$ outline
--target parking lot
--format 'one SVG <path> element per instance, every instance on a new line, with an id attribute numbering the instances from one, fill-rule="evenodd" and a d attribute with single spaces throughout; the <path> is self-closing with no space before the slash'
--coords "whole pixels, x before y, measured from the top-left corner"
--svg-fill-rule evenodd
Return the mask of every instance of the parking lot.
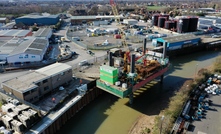
<path id="1" fill-rule="evenodd" d="M 188 134 L 220 134 L 221 130 L 220 123 L 221 125 L 221 103 L 220 105 L 221 100 L 221 96 L 219 95 L 211 95 L 209 98 L 212 102 L 210 106 L 210 109 L 204 114 L 206 114 L 204 119 L 203 117 L 200 121 L 194 121 L 190 127 L 189 128 Z"/>

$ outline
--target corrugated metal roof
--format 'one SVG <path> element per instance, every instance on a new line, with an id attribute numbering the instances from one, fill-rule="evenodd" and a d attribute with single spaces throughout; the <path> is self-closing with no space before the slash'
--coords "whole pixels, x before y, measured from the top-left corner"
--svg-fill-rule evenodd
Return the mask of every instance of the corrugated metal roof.
<path id="1" fill-rule="evenodd" d="M 52 76 L 65 71 L 70 69 L 73 68 L 69 65 L 61 63 L 55 63 L 53 64 L 37 70 L 35 71 L 38 72 L 48 76 Z"/>
<path id="2" fill-rule="evenodd" d="M 72 16 L 71 19 L 77 20 L 88 19 L 96 19 L 96 16 Z"/>
<path id="3" fill-rule="evenodd" d="M 187 35 L 180 35 L 171 37 L 161 38 L 164 40 L 169 43 L 179 42 L 184 41 L 195 39 L 199 39 L 199 37 L 198 37 L 193 34 L 189 34 Z"/>
<path id="4" fill-rule="evenodd" d="M 37 19 L 44 18 L 56 18 L 60 15 L 36 15 L 38 14 L 34 15 L 28 14 L 30 15 L 26 15 L 18 18 L 16 19 L 27 18 Z"/>
<path id="5" fill-rule="evenodd" d="M 30 39 L 24 41 L 15 49 L 11 52 L 9 56 L 10 56 L 22 53 L 32 54 L 37 55 L 41 55 L 43 54 L 43 50 L 46 46 L 48 41 L 45 39 L 30 38 Z"/>
<path id="6" fill-rule="evenodd" d="M 47 37 L 52 30 L 50 29 L 52 28 L 41 28 L 32 36 L 39 37 Z"/>
<path id="7" fill-rule="evenodd" d="M 2 37 L 6 36 L 10 36 L 23 37 L 27 35 L 27 34 L 31 32 L 30 30 L 1 30 L 0 32 L 0 36 L 4 36 Z"/>

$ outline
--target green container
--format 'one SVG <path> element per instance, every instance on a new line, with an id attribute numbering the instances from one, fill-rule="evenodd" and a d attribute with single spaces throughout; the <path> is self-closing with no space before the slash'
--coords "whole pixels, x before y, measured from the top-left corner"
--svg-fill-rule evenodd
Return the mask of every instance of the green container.
<path id="1" fill-rule="evenodd" d="M 107 74 L 101 73 L 100 74 L 100 79 L 111 84 L 116 84 L 114 83 L 118 81 L 118 77 L 117 76 L 113 77 L 109 77 Z"/>
<path id="2" fill-rule="evenodd" d="M 110 76 L 110 77 L 114 77 L 114 76 L 118 75 L 118 69 L 116 68 L 105 65 L 104 65 L 100 67 L 100 73 L 106 74 Z"/>

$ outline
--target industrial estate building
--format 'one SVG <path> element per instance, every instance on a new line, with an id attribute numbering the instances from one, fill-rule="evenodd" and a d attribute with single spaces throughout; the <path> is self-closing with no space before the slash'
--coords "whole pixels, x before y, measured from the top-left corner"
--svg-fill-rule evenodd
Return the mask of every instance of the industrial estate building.
<path id="1" fill-rule="evenodd" d="M 45 39 L 49 39 L 52 35 L 52 29 L 50 28 L 40 28 L 36 33 L 35 32 L 33 36 Z"/>
<path id="2" fill-rule="evenodd" d="M 113 16 L 72 16 L 71 19 L 71 24 L 74 25 L 81 25 L 88 22 L 94 22 L 92 23 L 97 24 L 99 20 L 99 24 L 104 24 L 106 23 L 102 21 L 107 20 L 114 19 L 117 17 Z M 117 16 L 121 19 L 125 17 L 122 16 Z"/>
<path id="3" fill-rule="evenodd" d="M 21 23 L 26 24 L 24 25 L 28 25 L 30 26 L 35 24 L 40 25 L 54 25 L 58 23 L 59 21 L 59 15 L 42 14 L 41 14 L 28 14 L 30 15 L 23 16 L 15 19 L 16 24 Z"/>
<path id="4" fill-rule="evenodd" d="M 52 30 L 49 28 L 41 28 L 32 36 L 31 37 L 32 33 L 30 30 L 4 30 L 0 31 L 0 61 L 7 61 L 7 63 L 18 63 L 33 62 L 37 62 L 42 61 L 49 45 L 49 41 L 48 40 L 52 35 Z"/>
<path id="5" fill-rule="evenodd" d="M 11 94 L 22 100 L 24 100 L 30 102 L 36 102 L 43 98 L 47 93 L 49 93 L 57 88 L 62 85 L 67 83 L 71 81 L 72 77 L 72 67 L 66 64 L 60 63 L 55 63 L 53 64 L 45 67 L 34 71 L 31 71 L 26 74 L 6 81 L 2 83 L 3 90 L 7 93 Z"/>
<path id="6" fill-rule="evenodd" d="M 155 47 L 159 47 L 164 45 L 162 44 L 166 44 L 166 49 L 170 51 L 170 50 L 174 50 L 190 47 L 194 46 L 198 46 L 201 39 L 201 38 L 196 36 L 193 34 L 189 34 L 187 35 L 180 35 L 171 37 L 161 38 L 154 39 L 153 38 L 152 43 Z"/>
<path id="7" fill-rule="evenodd" d="M 14 63 L 18 62 L 20 63 L 27 62 L 31 62 L 42 61 L 47 49 L 49 45 L 49 44 L 48 40 L 44 39 L 34 38 L 30 38 L 32 39 L 24 39 L 24 41 L 15 48 L 7 57 L 7 62 L 10 63 Z"/>
<path id="8" fill-rule="evenodd" d="M 32 36 L 32 31 L 30 30 L 17 30 L 13 29 L 11 30 L 1 30 L 0 33 L 0 37 L 21 37 Z"/>

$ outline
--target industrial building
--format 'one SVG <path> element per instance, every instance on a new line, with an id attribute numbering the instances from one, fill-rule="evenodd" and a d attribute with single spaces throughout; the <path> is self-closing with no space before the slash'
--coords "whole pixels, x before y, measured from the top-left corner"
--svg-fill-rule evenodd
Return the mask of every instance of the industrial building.
<path id="1" fill-rule="evenodd" d="M 38 29 L 39 30 L 35 33 L 34 33 L 33 37 L 34 36 L 39 38 L 48 39 L 52 36 L 52 29 L 50 28 L 42 28 Z"/>
<path id="2" fill-rule="evenodd" d="M 171 37 L 161 38 L 153 39 L 152 42 L 153 46 L 158 47 L 160 47 L 164 45 L 165 43 L 166 45 L 167 52 L 168 51 L 175 50 L 185 48 L 191 47 L 198 46 L 201 39 L 201 38 L 196 36 L 193 34 L 190 34 L 186 35 L 180 35 Z"/>
<path id="3" fill-rule="evenodd" d="M 10 63 L 18 63 L 31 62 L 35 62 L 42 61 L 47 49 L 49 45 L 49 44 L 48 40 L 44 39 L 34 38 L 28 38 L 30 39 L 25 39 L 11 52 L 7 55 L 7 62 Z"/>
<path id="4" fill-rule="evenodd" d="M 22 39 L 15 38 L 9 37 L 0 37 L 0 41 L 1 39 L 0 44 L 0 61 L 5 61 L 7 60 L 7 56 L 18 46 Z"/>
<path id="5" fill-rule="evenodd" d="M 0 30 L 0 37 L 21 37 L 19 38 L 23 37 L 32 36 L 32 31 L 30 30 L 17 30 L 14 29 L 10 30 Z"/>
<path id="6" fill-rule="evenodd" d="M 165 14 L 161 15 L 163 14 L 154 14 L 152 18 L 152 25 L 160 28 L 163 28 L 180 33 L 195 32 L 197 31 L 198 21 L 198 17 L 194 16 L 179 16 L 178 18 L 176 17 L 175 19 L 171 19 L 170 20 L 169 15 Z"/>
<path id="7" fill-rule="evenodd" d="M 24 25 L 28 25 L 30 26 L 36 24 L 41 26 L 44 25 L 54 25 L 58 23 L 59 21 L 59 15 L 42 14 L 28 14 L 30 15 L 26 15 L 15 19 L 16 24 L 21 23 L 26 24 Z"/>
<path id="8" fill-rule="evenodd" d="M 139 22 L 137 20 L 133 19 L 124 19 L 123 22 L 124 24 L 131 25 L 135 25 Z"/>
<path id="9" fill-rule="evenodd" d="M 74 25 L 81 25 L 88 22 L 93 22 L 93 20 L 96 25 L 98 23 L 97 21 L 102 21 L 100 22 L 99 23 L 103 24 L 104 22 L 104 24 L 106 23 L 101 20 L 108 20 L 117 18 L 114 16 L 72 16 L 71 19 L 71 24 Z M 122 16 L 117 16 L 121 19 L 125 17 Z"/>
<path id="10" fill-rule="evenodd" d="M 16 77 L 12 79 L 3 82 L 2 85 L 4 91 L 13 95 L 19 99 L 34 103 L 42 99 L 46 94 L 50 93 L 55 90 L 60 86 L 64 84 L 66 84 L 72 80 L 72 67 L 66 64 L 60 63 L 55 63 L 53 64 L 45 67 L 34 71 L 31 71 L 24 75 Z"/>

